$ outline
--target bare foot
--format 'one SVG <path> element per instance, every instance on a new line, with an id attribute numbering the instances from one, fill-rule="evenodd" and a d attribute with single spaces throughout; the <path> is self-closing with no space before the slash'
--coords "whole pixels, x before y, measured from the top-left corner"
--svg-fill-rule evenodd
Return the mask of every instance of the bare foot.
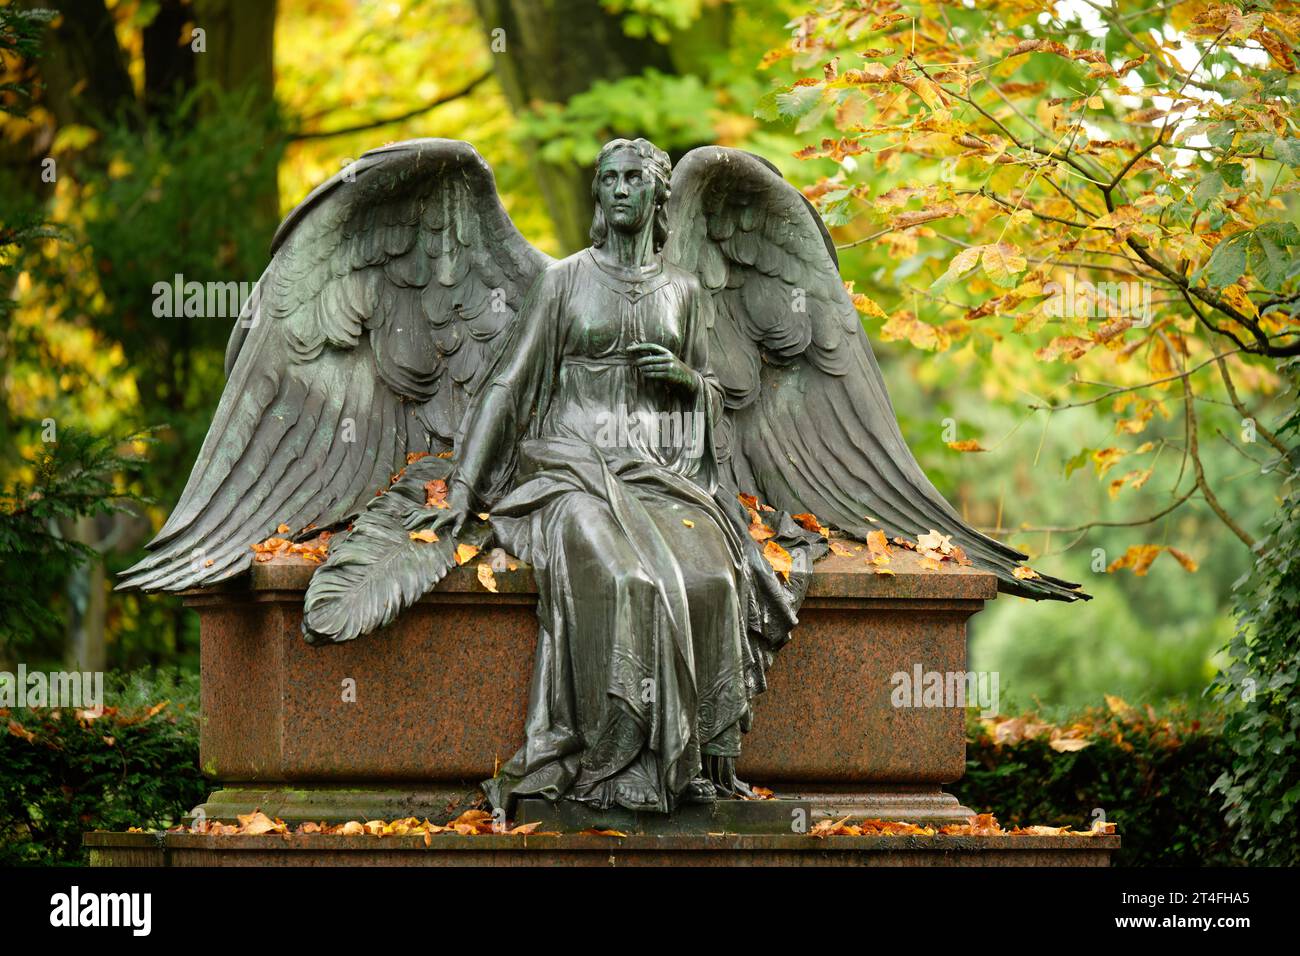
<path id="1" fill-rule="evenodd" d="M 635 810 L 658 809 L 658 801 L 653 791 L 623 783 L 616 785 L 614 797 L 616 803 L 628 809 Z"/>
<path id="2" fill-rule="evenodd" d="M 703 804 L 715 802 L 718 798 L 718 791 L 711 781 L 703 777 L 696 777 L 690 781 L 682 796 L 683 802 L 687 804 Z"/>

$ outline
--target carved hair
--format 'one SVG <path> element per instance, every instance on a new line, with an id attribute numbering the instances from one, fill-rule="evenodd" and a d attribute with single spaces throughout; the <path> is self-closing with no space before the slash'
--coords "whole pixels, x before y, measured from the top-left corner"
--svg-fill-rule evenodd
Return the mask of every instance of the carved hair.
<path id="1" fill-rule="evenodd" d="M 599 172 L 603 163 L 617 151 L 630 150 L 636 153 L 655 180 L 655 189 L 653 221 L 653 247 L 657 253 L 666 244 L 669 232 L 666 209 L 666 202 L 670 195 L 671 173 L 671 160 L 668 154 L 644 138 L 632 140 L 619 138 L 605 144 L 598 155 L 595 165 L 596 172 L 592 182 L 592 196 L 596 201 L 593 222 L 589 234 L 592 245 L 597 248 L 602 247 L 608 234 L 608 227 L 599 200 Z"/>

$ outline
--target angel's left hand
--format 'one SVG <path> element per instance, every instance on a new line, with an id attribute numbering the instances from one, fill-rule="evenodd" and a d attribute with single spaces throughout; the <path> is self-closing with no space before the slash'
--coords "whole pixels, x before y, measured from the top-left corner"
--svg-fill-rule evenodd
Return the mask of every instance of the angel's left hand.
<path id="1" fill-rule="evenodd" d="M 646 378 L 665 382 L 691 393 L 696 391 L 699 380 L 697 374 L 666 347 L 651 343 L 638 343 L 628 347 L 627 351 L 634 356 L 634 367 Z"/>

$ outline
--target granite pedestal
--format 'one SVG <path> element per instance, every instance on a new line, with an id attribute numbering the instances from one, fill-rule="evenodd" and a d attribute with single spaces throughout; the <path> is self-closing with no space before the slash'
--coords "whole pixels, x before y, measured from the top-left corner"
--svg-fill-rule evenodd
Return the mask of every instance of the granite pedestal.
<path id="1" fill-rule="evenodd" d="M 246 583 L 186 595 L 201 619 L 202 769 L 221 785 L 199 809 L 210 819 L 229 819 L 257 808 L 290 822 L 420 816 L 439 822 L 474 804 L 477 786 L 520 745 L 536 637 L 535 582 L 528 566 L 497 573 L 498 594 L 479 584 L 473 562 L 450 573 L 434 591 L 380 632 L 347 644 L 311 648 L 299 635 L 303 594 L 315 566 L 290 560 L 255 565 Z M 964 713 L 962 707 L 894 707 L 892 674 L 915 669 L 951 673 L 965 670 L 966 620 L 996 594 L 993 575 L 945 562 L 939 571 L 924 570 L 911 552 L 893 558 L 892 575 L 875 574 L 863 555 L 828 557 L 817 563 L 797 629 L 770 669 L 770 689 L 757 699 L 753 730 L 745 737 L 739 775 L 790 802 L 778 815 L 789 821 L 801 807 L 813 818 L 851 816 L 940 823 L 964 821 L 970 812 L 941 789 L 964 773 Z M 727 811 L 731 826 L 772 833 L 772 811 L 740 806 Z M 641 826 L 614 811 L 621 825 Z"/>

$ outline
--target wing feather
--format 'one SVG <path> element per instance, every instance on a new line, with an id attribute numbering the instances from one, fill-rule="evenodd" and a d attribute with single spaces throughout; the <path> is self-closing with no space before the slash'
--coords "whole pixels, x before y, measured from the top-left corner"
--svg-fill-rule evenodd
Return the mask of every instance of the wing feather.
<path id="1" fill-rule="evenodd" d="M 181 500 L 149 548 L 152 553 L 124 574 L 120 587 L 175 591 L 218 582 L 244 571 L 252 560 L 251 544 L 267 537 L 282 523 L 294 530 L 336 524 L 356 514 L 403 465 L 408 452 L 449 444 L 476 378 L 491 361 L 496 338 L 512 323 L 529 285 L 550 260 L 519 235 L 498 199 L 491 170 L 470 145 L 452 140 L 415 140 L 372 151 L 315 190 L 281 224 L 272 243 L 272 260 L 236 324 L 227 349 L 227 386 Z"/>
<path id="2" fill-rule="evenodd" d="M 674 172 L 669 210 L 670 236 L 666 257 L 696 274 L 715 302 L 710 359 L 721 382 L 729 417 L 726 450 L 737 486 L 788 512 L 810 511 L 829 524 L 861 538 L 874 529 L 912 537 L 934 528 L 952 535 L 976 564 L 997 573 L 1001 589 L 1028 597 L 1073 600 L 1086 597 L 1074 584 L 1045 576 L 1021 581 L 1013 572 L 1026 556 L 968 526 L 923 473 L 902 436 L 876 360 L 838 272 L 838 261 L 829 234 L 810 203 L 765 160 L 738 150 L 708 147 L 689 152 Z"/>

